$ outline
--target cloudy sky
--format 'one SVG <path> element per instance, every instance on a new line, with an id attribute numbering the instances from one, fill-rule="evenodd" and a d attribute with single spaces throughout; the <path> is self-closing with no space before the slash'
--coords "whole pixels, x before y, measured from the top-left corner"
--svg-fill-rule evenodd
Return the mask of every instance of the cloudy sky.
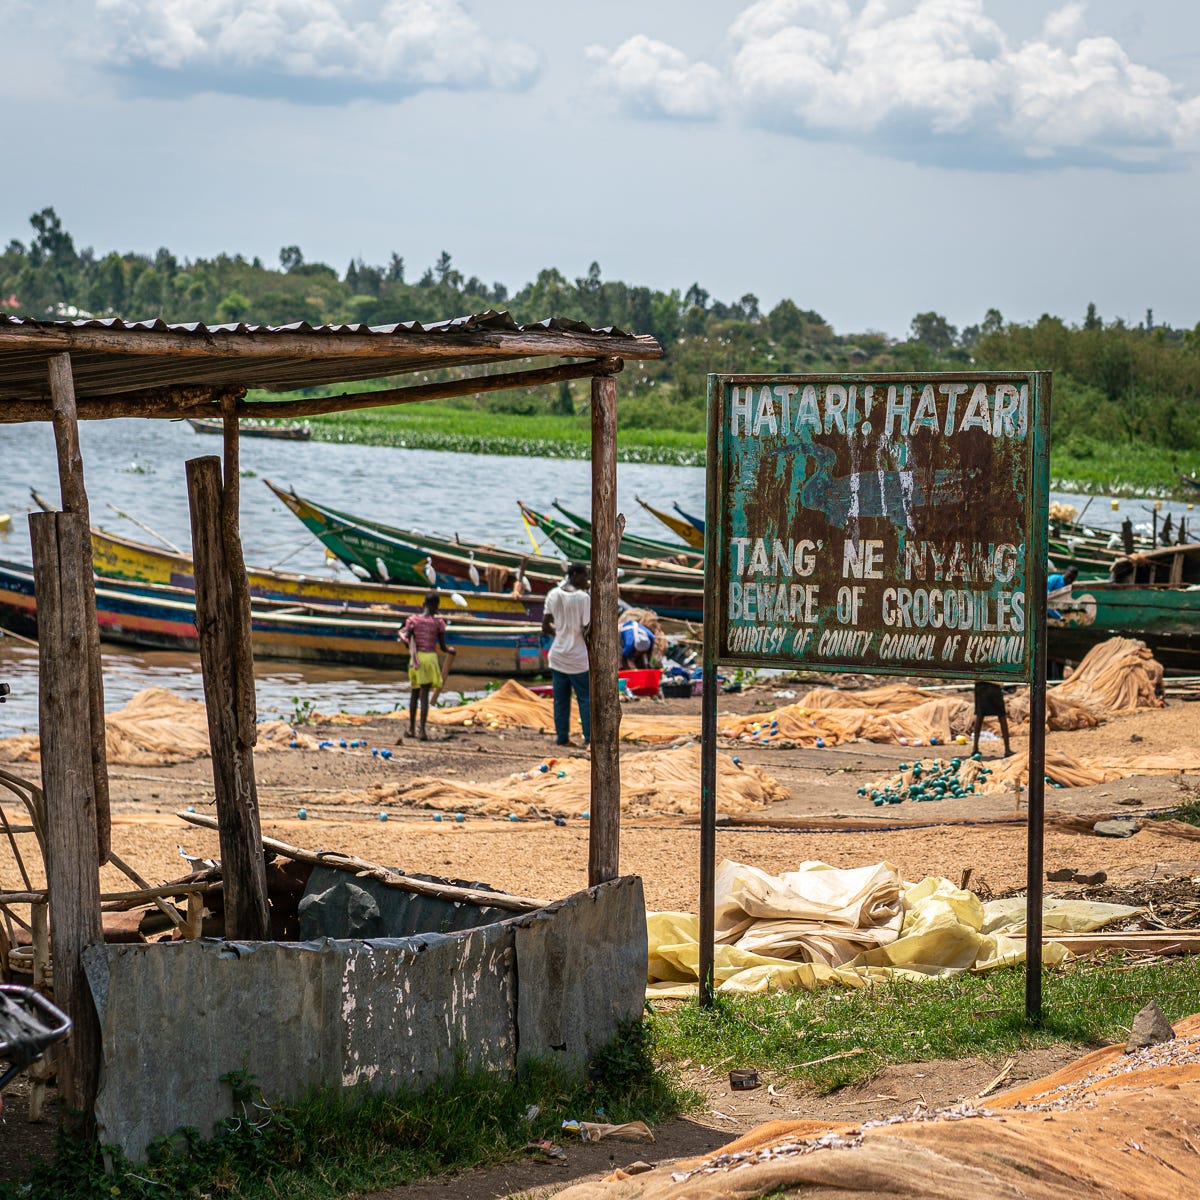
<path id="1" fill-rule="evenodd" d="M 400 252 L 416 274 L 447 248 L 463 272 L 517 286 L 551 264 L 573 277 L 597 259 L 605 276 L 681 290 L 695 280 L 724 300 L 755 292 L 767 308 L 786 295 L 847 331 L 871 328 L 902 336 L 913 313 L 935 308 L 962 326 L 997 306 L 1008 319 L 1030 320 L 1047 310 L 1077 321 L 1091 300 L 1103 314 L 1192 326 L 1200 320 L 1200 7 L 1191 0 L 1044 2 L 1037 0 L 622 0 L 556 5 L 520 0 L 186 0 L 8 0 L 0 44 L 0 86 L 7 112 L 1 135 L 0 239 L 29 237 L 28 214 L 52 204 L 81 245 L 197 256 L 236 251 L 272 262 L 287 243 L 342 270 L 353 256 L 379 263 Z"/>

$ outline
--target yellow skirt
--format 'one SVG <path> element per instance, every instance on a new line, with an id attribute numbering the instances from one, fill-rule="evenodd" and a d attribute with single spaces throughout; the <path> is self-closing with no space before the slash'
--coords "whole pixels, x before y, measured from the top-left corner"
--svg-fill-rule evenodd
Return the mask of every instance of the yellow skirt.
<path id="1" fill-rule="evenodd" d="M 415 688 L 427 685 L 436 688 L 441 687 L 443 683 L 438 654 L 435 650 L 430 652 L 418 652 L 410 662 L 409 673 L 410 686 Z"/>

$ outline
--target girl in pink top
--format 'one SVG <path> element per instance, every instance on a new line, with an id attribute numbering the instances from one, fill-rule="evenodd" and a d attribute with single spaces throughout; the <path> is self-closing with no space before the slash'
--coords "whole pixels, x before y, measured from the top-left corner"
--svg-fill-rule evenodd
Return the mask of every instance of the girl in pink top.
<path id="1" fill-rule="evenodd" d="M 422 612 L 409 617 L 398 636 L 407 644 L 410 655 L 409 675 L 410 687 L 410 736 L 417 736 L 416 722 L 418 701 L 420 705 L 420 740 L 428 740 L 426 729 L 431 689 L 440 691 L 444 682 L 439 663 L 438 650 L 453 657 L 455 650 L 448 647 L 445 640 L 446 622 L 437 615 L 440 599 L 438 592 L 432 591 L 425 596 Z"/>

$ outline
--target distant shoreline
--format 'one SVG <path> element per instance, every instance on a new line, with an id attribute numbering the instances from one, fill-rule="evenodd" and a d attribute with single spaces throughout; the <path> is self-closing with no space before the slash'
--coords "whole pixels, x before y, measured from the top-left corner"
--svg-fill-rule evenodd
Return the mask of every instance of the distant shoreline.
<path id="1" fill-rule="evenodd" d="M 482 454 L 584 460 L 590 457 L 590 428 L 586 416 L 506 413 L 431 404 L 396 409 L 357 410 L 311 420 L 313 440 Z M 1178 472 L 1200 471 L 1200 452 L 1179 452 L 1172 454 L 1155 447 L 1086 444 L 1078 454 L 1073 447 L 1051 453 L 1052 491 L 1200 503 L 1200 491 L 1193 495 L 1178 482 Z M 618 462 L 703 468 L 705 464 L 705 435 L 700 432 L 639 428 L 618 428 Z"/>

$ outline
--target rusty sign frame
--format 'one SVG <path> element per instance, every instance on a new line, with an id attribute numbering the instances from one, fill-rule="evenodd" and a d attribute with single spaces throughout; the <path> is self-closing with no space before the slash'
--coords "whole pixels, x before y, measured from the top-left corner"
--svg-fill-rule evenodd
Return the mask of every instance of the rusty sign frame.
<path id="1" fill-rule="evenodd" d="M 1030 718 L 1027 861 L 1026 1014 L 1031 1019 L 1040 1018 L 1046 680 L 1046 604 L 1051 372 L 923 372 L 896 373 L 826 373 L 802 375 L 712 374 L 708 376 L 708 449 L 706 479 L 705 586 L 703 637 L 699 990 L 700 1004 L 714 1004 L 714 891 L 715 879 L 717 672 L 720 662 L 759 667 L 779 666 L 885 675 L 921 675 L 955 679 L 1002 678 L 1030 683 Z M 1020 670 L 997 671 L 995 664 L 983 664 L 973 669 L 934 662 L 865 665 L 837 660 L 826 663 L 779 654 L 720 653 L 720 641 L 726 625 L 726 597 L 722 585 L 728 574 L 729 547 L 725 540 L 723 515 L 728 502 L 730 438 L 726 418 L 728 389 L 741 385 L 782 384 L 812 385 L 1001 384 L 1028 386 L 1027 430 L 1023 445 L 1023 493 L 1020 509 L 1024 551 L 1025 645 Z"/>
<path id="2" fill-rule="evenodd" d="M 893 549 L 882 541 L 857 541 L 861 521 L 869 532 L 881 533 L 880 525 L 896 536 L 896 566 L 906 545 L 903 519 L 897 528 L 895 512 L 918 512 L 925 528 L 913 536 L 944 542 L 952 534 L 949 527 L 963 507 L 974 515 L 975 530 L 961 538 L 977 554 L 989 534 L 998 546 L 1003 538 L 1020 534 L 1021 541 L 1010 570 L 1021 575 L 1021 587 L 1005 592 L 997 564 L 996 582 L 945 584 L 944 600 L 948 602 L 968 597 L 981 602 L 976 609 L 1015 594 L 1037 592 L 1037 571 L 1045 568 L 1046 534 L 1044 523 L 1036 518 L 1048 502 L 1048 471 L 1038 470 L 1038 449 L 1048 446 L 1049 434 L 1046 418 L 1049 381 L 1044 372 L 911 372 L 882 374 L 822 374 L 800 375 L 722 374 L 709 377 L 709 458 L 707 472 L 707 493 L 718 498 L 714 535 L 711 555 L 706 544 L 706 567 L 711 560 L 716 579 L 706 573 L 706 628 L 712 611 L 718 639 L 717 652 L 721 663 L 754 667 L 801 667 L 814 670 L 901 676 L 920 674 L 950 679 L 974 679 L 980 677 L 980 665 L 963 662 L 965 648 L 973 642 L 1013 642 L 1015 632 L 1022 642 L 1010 648 L 1021 655 L 1019 660 L 986 660 L 988 678 L 1027 682 L 1033 674 L 1033 641 L 1027 629 L 1010 629 L 1008 637 L 988 638 L 987 634 L 997 631 L 984 620 L 956 637 L 961 644 L 956 662 L 921 658 L 911 653 L 896 653 L 889 663 L 882 655 L 887 642 L 923 643 L 926 653 L 932 653 L 935 640 L 944 646 L 957 636 L 949 631 L 949 602 L 945 627 L 941 626 L 942 616 L 930 614 L 929 626 L 913 624 L 905 637 L 897 623 L 895 634 L 883 624 L 887 617 L 860 621 L 856 610 L 852 624 L 836 617 L 830 586 L 837 575 L 837 557 L 832 536 L 839 532 L 847 545 L 879 547 L 882 555 Z M 810 551 L 807 579 L 820 582 L 824 600 L 813 613 L 811 598 L 804 625 L 746 626 L 742 614 L 731 615 L 731 591 L 741 592 L 743 586 L 734 580 L 734 556 L 744 570 L 748 546 L 740 544 L 736 557 L 731 552 L 731 543 L 752 541 L 731 536 L 756 497 L 766 497 L 787 470 L 779 465 L 787 459 L 776 449 L 761 449 L 762 458 L 752 465 L 747 488 L 735 474 L 737 456 L 745 463 L 750 446 L 758 442 L 757 420 L 753 439 L 750 435 L 750 412 L 746 413 L 746 434 L 737 439 L 730 431 L 730 419 L 738 387 L 752 393 L 773 386 L 795 392 L 794 407 L 799 408 L 801 389 L 827 401 L 831 385 L 840 387 L 843 406 L 849 390 L 851 414 L 855 409 L 859 392 L 863 393 L 863 434 L 868 433 L 872 390 L 879 390 L 873 401 L 877 412 L 883 405 L 885 388 L 890 400 L 903 386 L 906 405 L 911 406 L 924 385 L 925 391 L 953 389 L 949 403 L 970 412 L 966 394 L 976 383 L 990 389 L 1008 387 L 1016 403 L 1019 387 L 1028 389 L 1027 431 L 1024 436 L 993 439 L 984 434 L 990 452 L 971 470 L 958 449 L 965 440 L 980 438 L 979 430 L 956 431 L 952 441 L 935 426 L 932 439 L 926 430 L 908 432 L 908 416 L 903 417 L 904 431 L 898 438 L 889 434 L 891 448 L 900 447 L 906 456 L 911 448 L 914 465 L 924 455 L 928 469 L 885 471 L 868 467 L 872 451 L 858 446 L 858 431 L 853 428 L 854 417 L 847 415 L 844 428 L 833 440 L 850 448 L 851 465 L 860 453 L 869 469 L 853 473 L 853 481 L 863 480 L 861 503 L 865 509 L 874 491 L 882 511 L 837 517 L 833 510 L 840 501 L 843 507 L 860 504 L 858 489 L 850 483 L 850 477 L 834 477 L 835 464 L 817 465 L 808 480 L 792 484 L 792 496 L 776 494 L 754 513 L 760 522 L 765 518 L 773 535 L 802 534 L 804 512 L 811 512 L 812 538 L 831 536 L 827 549 Z M 810 654 L 828 644 L 855 641 L 866 648 L 866 655 L 821 649 L 820 658 L 777 650 L 748 652 L 732 645 L 738 633 L 782 633 L 786 632 L 798 638 L 802 631 L 809 640 L 806 648 Z M 829 455 L 830 417 L 826 415 L 824 432 L 808 441 L 791 443 L 792 458 L 805 462 L 804 444 L 812 454 Z M 914 477 L 927 480 L 928 502 L 901 508 L 902 475 L 906 475 L 910 489 Z M 787 573 L 793 586 L 778 588 L 779 593 L 791 592 L 794 605 L 797 593 L 813 595 L 818 588 L 795 586 L 800 579 L 800 546 L 814 546 L 812 539 L 796 541 L 797 574 Z M 938 489 L 948 496 L 970 480 L 976 494 L 960 493 L 956 510 L 936 506 Z M 924 581 L 924 560 L 922 556 L 920 576 L 912 578 L 913 599 L 944 595 L 941 588 L 916 587 L 918 580 Z M 758 579 L 773 579 L 783 541 L 776 541 L 776 564 Z M 882 590 L 878 587 L 842 587 L 839 592 L 868 593 Z M 746 575 L 747 604 L 753 593 L 754 563 Z M 884 475 L 892 491 L 893 510 L 889 514 Z M 787 517 L 777 509 L 790 500 L 793 507 Z M 1013 472 L 1012 487 L 1006 487 L 1005 471 Z M 856 578 L 847 576 L 839 582 L 854 585 Z M 837 497 L 838 485 L 843 483 L 845 495 Z M 771 523 L 787 520 L 786 530 Z M 990 504 L 979 503 L 984 495 L 993 498 Z M 816 492 L 815 503 L 806 498 L 811 490 Z M 1022 572 L 1018 554 L 1025 552 Z M 877 566 L 872 577 L 879 580 L 881 573 Z M 926 547 L 927 542 L 917 541 L 916 548 Z M 756 530 L 767 536 L 768 526 Z M 882 423 L 876 416 L 877 435 Z M 1018 428 L 1014 412 L 1012 429 Z M 948 444 L 958 453 L 947 453 Z M 785 548 L 793 547 L 790 537 Z M 1001 428 L 997 415 L 995 429 Z"/>

